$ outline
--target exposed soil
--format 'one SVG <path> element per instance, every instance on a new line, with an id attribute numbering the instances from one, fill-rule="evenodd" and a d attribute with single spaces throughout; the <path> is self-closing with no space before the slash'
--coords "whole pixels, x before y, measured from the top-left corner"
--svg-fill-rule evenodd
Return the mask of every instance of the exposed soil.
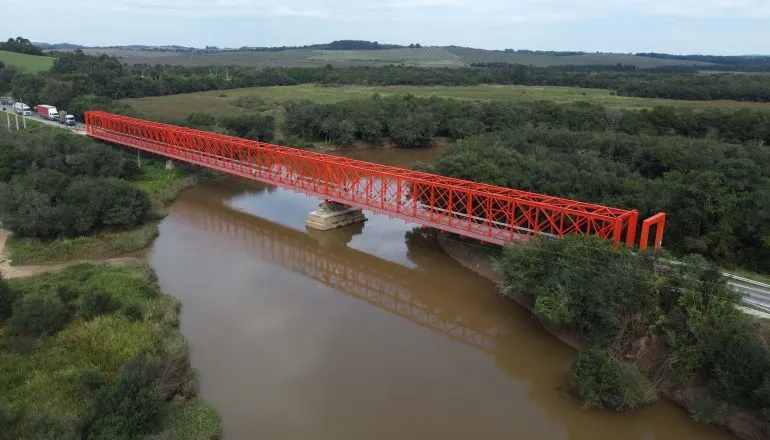
<path id="1" fill-rule="evenodd" d="M 143 259 L 136 257 L 122 257 L 99 260 L 84 260 L 65 263 L 45 265 L 11 266 L 11 259 L 5 249 L 6 242 L 11 234 L 8 230 L 0 229 L 0 274 L 5 279 L 29 277 L 47 273 L 51 273 L 61 271 L 74 264 L 82 263 L 101 264 L 116 266 L 138 266 L 144 264 Z"/>

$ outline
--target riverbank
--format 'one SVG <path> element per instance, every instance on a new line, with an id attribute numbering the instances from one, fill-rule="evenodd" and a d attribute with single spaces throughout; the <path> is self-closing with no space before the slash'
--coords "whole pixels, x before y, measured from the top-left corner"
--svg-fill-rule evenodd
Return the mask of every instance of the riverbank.
<path id="1" fill-rule="evenodd" d="M 217 413 L 198 396 L 196 376 L 189 363 L 188 347 L 179 329 L 180 302 L 160 291 L 153 272 L 144 264 L 120 267 L 77 263 L 58 272 L 4 281 L 0 293 L 3 299 L 15 298 L 11 311 L 4 307 L 0 316 L 0 430 L 13 438 L 74 438 L 78 436 L 108 438 L 158 435 L 152 438 L 207 440 L 219 438 L 221 434 Z"/>
<path id="2" fill-rule="evenodd" d="M 619 356 L 624 360 L 621 364 L 632 365 L 652 382 L 657 394 L 670 400 L 687 410 L 697 422 L 724 428 L 737 437 L 744 440 L 760 440 L 770 438 L 770 425 L 759 413 L 721 402 L 702 384 L 698 385 L 699 381 L 682 383 L 676 379 L 676 370 L 668 364 L 671 351 L 666 342 L 655 334 L 647 336 L 643 336 L 620 351 Z M 440 245 L 449 256 L 465 267 L 497 283 L 502 291 L 501 276 L 497 268 L 497 262 L 485 252 L 453 240 L 439 239 Z M 584 353 L 587 346 L 585 339 L 578 336 L 566 329 L 551 325 L 540 319 L 545 329 L 564 342 Z M 767 334 L 770 333 L 768 321 L 752 317 L 748 317 L 753 330 L 749 337 L 759 340 L 760 345 L 767 347 Z M 510 297 L 532 312 L 534 307 L 532 302 L 506 292 L 506 296 Z"/>
<path id="3" fill-rule="evenodd" d="M 502 289 L 500 275 L 497 269 L 496 255 L 482 248 L 470 246 L 459 241 L 439 236 L 438 241 L 443 251 L 461 265 L 498 285 L 498 289 Z M 540 321 L 543 328 L 564 343 L 576 350 L 581 351 L 586 348 L 586 340 L 568 329 L 561 328 L 546 322 Z M 522 296 L 518 295 L 513 295 L 509 297 L 532 313 L 534 304 Z"/>
<path id="4" fill-rule="evenodd" d="M 188 172 L 180 169 L 166 170 L 161 161 L 146 161 L 142 164 L 140 177 L 132 183 L 148 194 L 153 210 L 148 222 L 130 230 L 117 232 L 102 232 L 97 234 L 70 238 L 61 238 L 50 241 L 33 238 L 18 238 L 11 236 L 6 236 L 7 241 L 4 255 L 0 260 L 0 265 L 4 265 L 4 271 L 18 273 L 39 273 L 42 269 L 35 266 L 60 266 L 64 263 L 75 261 L 114 260 L 142 250 L 149 246 L 158 234 L 157 224 L 167 213 L 167 208 L 172 201 L 176 199 L 183 190 L 192 186 L 202 180 L 202 172 Z M 28 266 L 28 268 L 13 270 L 12 266 Z"/>
<path id="5" fill-rule="evenodd" d="M 148 247 L 158 235 L 158 223 L 167 213 L 167 206 L 184 190 L 208 174 L 181 166 L 168 171 L 161 160 L 143 159 L 140 169 L 120 151 L 53 130 L 42 129 L 23 138 L 13 138 L 15 149 L 4 150 L 3 170 L 14 179 L 15 187 L 3 196 L 17 203 L 4 206 L 7 226 L 24 231 L 25 222 L 38 225 L 41 236 L 47 236 L 45 228 L 70 232 L 67 222 L 80 221 L 97 225 L 81 231 L 102 231 L 68 239 L 46 240 L 14 237 L 9 231 L 0 229 L 0 377 L 0 432 L 12 438 L 139 438 L 211 440 L 221 436 L 218 414 L 198 396 L 197 377 L 189 362 L 188 344 L 179 329 L 181 302 L 161 291 L 156 277 L 144 258 L 133 253 Z M 24 191 L 39 195 L 46 204 L 28 218 L 22 218 L 26 206 L 18 195 Z M 60 161 L 50 159 L 51 169 L 31 169 L 41 151 L 27 147 L 37 141 L 48 149 L 43 155 L 60 155 Z M 29 181 L 45 182 L 40 193 L 29 190 Z M 103 231 L 106 224 L 116 228 L 139 225 L 123 232 Z M 73 217 L 43 215 L 56 209 Z M 66 208 L 55 205 L 66 196 Z M 135 215 L 137 220 L 124 221 L 121 217 Z"/>

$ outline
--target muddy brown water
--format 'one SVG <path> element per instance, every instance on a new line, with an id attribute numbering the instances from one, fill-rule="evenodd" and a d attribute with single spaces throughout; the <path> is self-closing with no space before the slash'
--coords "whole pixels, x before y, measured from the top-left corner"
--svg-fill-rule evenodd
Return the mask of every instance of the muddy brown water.
<path id="1" fill-rule="evenodd" d="M 520 306 L 499 296 L 493 283 L 469 271 L 443 253 L 431 237 L 411 231 L 416 226 L 369 213 L 367 223 L 324 233 L 306 230 L 303 222 L 319 201 L 259 184 L 228 182 L 200 186 L 185 192 L 160 226 L 160 235 L 148 254 L 163 289 L 183 301 L 182 331 L 190 343 L 192 364 L 198 370 L 202 396 L 215 406 L 222 418 L 225 440 L 268 439 L 519 439 L 568 440 L 619 439 L 630 440 L 731 439 L 724 431 L 695 424 L 683 410 L 665 401 L 629 414 L 586 410 L 567 392 L 568 368 L 577 353 L 549 334 Z M 418 160 L 430 162 L 438 151 L 418 151 L 377 150 L 349 153 L 353 157 L 402 167 Z"/>

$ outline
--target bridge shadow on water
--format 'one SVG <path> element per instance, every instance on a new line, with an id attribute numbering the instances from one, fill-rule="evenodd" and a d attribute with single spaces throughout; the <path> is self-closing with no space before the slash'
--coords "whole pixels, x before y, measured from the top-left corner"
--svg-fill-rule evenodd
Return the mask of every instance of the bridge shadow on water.
<path id="1" fill-rule="evenodd" d="M 510 377 L 522 382 L 528 401 L 537 403 L 553 426 L 547 429 L 522 427 L 522 433 L 548 433 L 544 438 L 567 438 L 573 440 L 622 437 L 629 440 L 683 438 L 727 438 L 689 423 L 682 412 L 658 405 L 627 416 L 606 412 L 583 411 L 575 399 L 557 385 L 567 383 L 567 368 L 576 353 L 545 332 L 529 313 L 513 302 L 495 294 L 491 285 L 444 254 L 433 237 L 418 230 L 406 231 L 403 238 L 411 268 L 349 246 L 366 231 L 366 223 L 329 231 L 297 230 L 227 206 L 224 202 L 246 193 L 272 193 L 276 189 L 267 185 L 228 182 L 220 185 L 207 185 L 204 191 L 191 190 L 173 205 L 170 218 L 177 223 L 214 235 L 216 240 L 256 258 L 268 262 L 397 316 L 493 357 L 497 367 Z M 486 285 L 482 292 L 464 291 L 464 284 L 471 290 Z M 454 289 L 441 289 L 447 285 L 461 286 Z"/>

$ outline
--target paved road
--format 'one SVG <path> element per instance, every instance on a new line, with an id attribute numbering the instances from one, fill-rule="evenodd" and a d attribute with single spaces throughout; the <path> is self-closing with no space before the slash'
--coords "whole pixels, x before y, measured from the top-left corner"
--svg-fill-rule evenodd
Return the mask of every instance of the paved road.
<path id="1" fill-rule="evenodd" d="M 770 318 L 770 285 L 762 283 L 727 273 L 724 274 L 730 278 L 728 282 L 732 287 L 743 294 L 745 308 L 761 316 Z M 77 122 L 74 127 L 68 127 L 57 122 L 45 119 L 38 115 L 33 113 L 31 116 L 27 116 L 27 118 L 46 124 L 83 133 L 85 129 L 85 125 L 81 122 Z M 6 111 L 11 111 L 11 123 L 13 128 L 15 122 L 13 117 L 14 113 L 12 105 L 6 105 Z M 0 124 L 6 124 L 5 118 L 0 111 Z"/>
<path id="2" fill-rule="evenodd" d="M 76 122 L 75 127 L 69 127 L 59 123 L 58 121 L 53 121 L 46 119 L 35 113 L 31 114 L 33 115 L 27 116 L 18 115 L 20 127 L 22 123 L 21 118 L 23 117 L 44 124 L 74 130 L 78 129 L 83 130 L 85 129 L 85 125 L 81 122 Z M 6 112 L 10 113 L 12 129 L 15 129 L 15 120 L 14 115 L 16 115 L 12 104 L 8 105 L 0 105 L 0 109 L 5 107 Z M 0 110 L 0 125 L 6 125 L 7 122 L 5 114 Z"/>

